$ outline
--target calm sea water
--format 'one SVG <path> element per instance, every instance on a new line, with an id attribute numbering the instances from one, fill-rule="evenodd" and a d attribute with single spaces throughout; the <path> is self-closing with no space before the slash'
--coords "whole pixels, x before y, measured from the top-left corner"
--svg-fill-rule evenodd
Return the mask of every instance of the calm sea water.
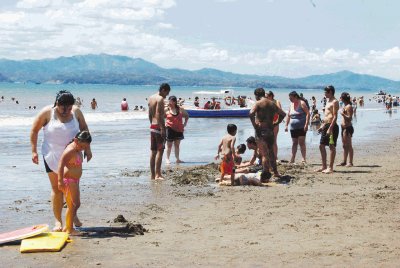
<path id="1" fill-rule="evenodd" d="M 39 166 L 31 163 L 31 151 L 29 139 L 30 129 L 34 118 L 41 108 L 54 102 L 56 93 L 62 89 L 70 90 L 76 97 L 80 97 L 83 101 L 82 110 L 94 138 L 92 143 L 93 159 L 88 164 L 84 163 L 83 185 L 90 184 L 103 183 L 110 179 L 120 177 L 123 169 L 136 170 L 148 170 L 149 154 L 149 125 L 147 113 L 134 111 L 120 112 L 120 103 L 123 97 L 127 98 L 131 109 L 136 105 L 142 105 L 147 107 L 147 97 L 157 92 L 158 86 L 79 85 L 52 85 L 14 84 L 2 83 L 0 87 L 0 96 L 4 96 L 5 100 L 0 103 L 0 167 L 2 171 L 2 186 L 0 190 L 0 202 L 1 210 L 6 209 L 13 200 L 24 198 L 28 196 L 32 199 L 32 191 L 41 197 L 49 194 L 49 185 L 42 161 Z M 185 131 L 185 139 L 181 144 L 181 157 L 187 165 L 200 164 L 212 162 L 220 139 L 226 132 L 226 125 L 233 122 L 238 126 L 237 143 L 244 143 L 248 136 L 253 135 L 254 131 L 248 118 L 206 119 L 191 118 Z M 388 114 L 382 105 L 368 100 L 374 96 L 373 92 L 356 91 L 350 92 L 352 96 L 365 96 L 365 107 L 357 109 L 357 117 L 354 121 L 355 128 L 354 141 L 355 145 L 368 141 L 374 134 L 378 123 L 398 118 L 397 109 Z M 279 159 L 289 159 L 291 144 L 290 134 L 285 134 L 282 126 L 278 137 Z M 200 90 L 222 90 L 220 87 L 172 87 L 171 95 L 175 95 L 186 99 L 193 98 L 192 92 Z M 288 93 L 293 89 L 274 89 L 275 96 L 283 103 L 285 111 L 289 106 Z M 323 91 L 304 89 L 297 92 L 303 92 L 305 97 L 309 100 L 314 95 L 319 101 L 323 96 Z M 318 146 L 319 136 L 311 130 L 307 136 L 307 146 Z M 236 95 L 242 95 L 253 96 L 253 88 L 233 88 Z M 96 98 L 99 108 L 93 111 L 90 107 L 91 98 Z M 243 157 L 250 158 L 252 153 L 247 151 Z M 318 102 L 318 109 L 322 111 L 322 103 Z M 148 178 L 142 178 L 142 183 L 148 183 Z M 29 106 L 37 106 L 36 110 L 28 109 Z M 20 103 L 18 104 L 11 100 L 12 96 Z M 39 149 L 42 136 L 40 131 L 39 142 Z M 172 152 L 171 161 L 175 159 Z M 341 94 L 339 89 L 336 95 Z"/>

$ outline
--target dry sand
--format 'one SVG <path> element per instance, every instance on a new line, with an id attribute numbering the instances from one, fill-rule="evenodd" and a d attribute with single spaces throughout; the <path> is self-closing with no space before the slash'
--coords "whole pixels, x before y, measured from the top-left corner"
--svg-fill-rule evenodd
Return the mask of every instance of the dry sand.
<path id="1" fill-rule="evenodd" d="M 122 171 L 120 180 L 82 190 L 82 206 L 79 213 L 85 226 L 108 226 L 117 215 L 122 214 L 126 219 L 142 225 L 148 231 L 143 234 L 130 237 L 119 236 L 74 238 L 60 253 L 42 253 L 20 254 L 18 246 L 9 245 L 0 248 L 2 267 L 190 267 L 194 266 L 215 267 L 272 267 L 276 266 L 295 267 L 400 267 L 400 197 L 398 153 L 399 137 L 387 138 L 388 129 L 382 128 L 381 135 L 385 140 L 376 139 L 376 143 L 356 148 L 355 166 L 351 168 L 337 167 L 334 174 L 327 175 L 311 172 L 318 165 L 319 153 L 317 148 L 309 148 L 310 164 L 304 167 L 280 166 L 281 171 L 291 176 L 292 180 L 287 186 L 267 187 L 219 187 L 209 181 L 215 169 L 211 166 L 170 172 L 166 181 L 147 184 L 136 183 L 137 176 L 147 175 L 139 171 Z M 18 212 L 20 217 L 35 218 L 44 213 L 51 213 L 49 208 L 41 212 L 24 211 L 23 203 Z M 336 163 L 340 162 L 342 149 L 338 147 L 338 155 Z"/>

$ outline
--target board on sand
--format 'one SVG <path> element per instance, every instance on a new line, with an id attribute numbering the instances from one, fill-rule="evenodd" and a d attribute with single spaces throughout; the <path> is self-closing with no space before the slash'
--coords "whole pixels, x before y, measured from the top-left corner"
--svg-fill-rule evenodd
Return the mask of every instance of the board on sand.
<path id="1" fill-rule="evenodd" d="M 11 242 L 38 235 L 44 232 L 48 231 L 49 226 L 46 224 L 39 224 L 41 225 L 37 225 L 21 229 L 0 234 L 0 244 Z"/>
<path id="2" fill-rule="evenodd" d="M 21 253 L 38 252 L 53 252 L 60 251 L 63 246 L 64 246 L 68 239 L 68 234 L 65 232 L 47 232 L 34 237 L 22 240 L 20 250 Z"/>

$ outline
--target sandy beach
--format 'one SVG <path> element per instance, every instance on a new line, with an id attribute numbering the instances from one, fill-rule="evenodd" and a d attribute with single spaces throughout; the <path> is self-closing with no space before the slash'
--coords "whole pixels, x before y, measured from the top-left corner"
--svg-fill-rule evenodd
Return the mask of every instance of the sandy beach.
<path id="1" fill-rule="evenodd" d="M 240 268 L 277 267 L 400 268 L 400 15 L 400 0 L 317 1 L 235 0 L 186 1 L 182 0 L 46 0 L 1 0 L 0 8 L 0 268 L 77 268 L 106 267 Z M 33 244 L 51 246 L 56 252 L 20 253 L 37 250 Z M 327 162 L 321 163 L 320 142 L 326 144 Z M 254 171 L 262 168 L 261 172 L 245 176 L 238 172 L 229 179 L 231 171 Z M 337 144 L 335 161 L 330 161 L 331 147 Z M 272 162 L 269 181 L 265 156 Z M 343 142 L 349 157 L 343 158 Z M 247 162 L 255 163 L 258 167 L 247 166 Z M 62 246 L 53 245 L 61 240 Z"/>
<path id="2" fill-rule="evenodd" d="M 61 252 L 21 254 L 17 245 L 1 246 L 0 253 L 3 267 L 91 267 L 95 266 L 114 267 L 268 267 L 278 266 L 293 267 L 398 267 L 400 259 L 400 187 L 398 183 L 399 168 L 398 164 L 400 135 L 396 131 L 393 137 L 388 137 L 389 130 L 400 127 L 400 121 L 394 120 L 391 127 L 380 127 L 374 140 L 360 148 L 355 148 L 355 166 L 351 168 L 337 167 L 335 174 L 327 175 L 311 172 L 319 163 L 319 148 L 308 148 L 309 162 L 307 166 L 279 166 L 280 171 L 290 176 L 291 182 L 287 185 L 272 187 L 220 187 L 210 181 L 217 170 L 212 166 L 183 168 L 167 170 L 167 180 L 148 184 L 136 183 L 137 177 L 149 171 L 121 170 L 121 180 L 82 189 L 82 205 L 78 213 L 86 226 L 109 226 L 118 215 L 122 215 L 128 220 L 141 225 L 147 230 L 144 234 L 131 237 L 88 237 L 74 238 Z M 36 205 L 23 200 L 17 200 L 5 216 L 4 221 L 12 221 L 13 217 L 42 220 L 51 218 L 50 204 L 48 200 Z M 337 164 L 341 159 L 341 142 L 339 142 Z"/>

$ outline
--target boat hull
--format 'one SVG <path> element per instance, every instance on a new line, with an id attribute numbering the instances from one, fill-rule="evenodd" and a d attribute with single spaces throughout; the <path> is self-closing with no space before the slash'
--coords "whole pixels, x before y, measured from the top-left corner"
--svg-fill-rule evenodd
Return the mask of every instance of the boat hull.
<path id="1" fill-rule="evenodd" d="M 248 117 L 249 115 L 250 109 L 223 109 L 217 110 L 197 109 L 185 109 L 189 115 L 189 117 L 197 117 L 214 118 L 235 117 Z"/>

